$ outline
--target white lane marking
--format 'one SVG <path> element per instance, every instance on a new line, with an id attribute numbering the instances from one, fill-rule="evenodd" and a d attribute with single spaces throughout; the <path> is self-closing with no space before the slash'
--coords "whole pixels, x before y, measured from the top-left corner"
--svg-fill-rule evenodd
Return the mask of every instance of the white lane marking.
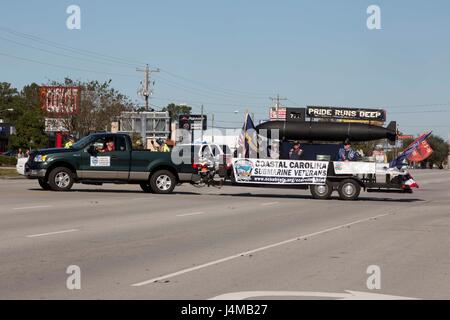
<path id="1" fill-rule="evenodd" d="M 263 203 L 260 205 L 264 206 L 268 206 L 277 204 L 280 202 L 266 202 L 268 203 Z"/>
<path id="2" fill-rule="evenodd" d="M 65 230 L 52 232 L 39 234 L 27 235 L 26 237 L 30 238 L 43 236 L 59 234 L 64 233 L 75 232 L 80 230 L 76 229 L 68 229 L 70 230 Z"/>
<path id="3" fill-rule="evenodd" d="M 188 216 L 196 215 L 205 214 L 205 212 L 192 212 L 194 213 L 190 213 L 177 215 L 177 217 L 181 217 Z"/>
<path id="4" fill-rule="evenodd" d="M 194 271 L 231 260 L 247 255 L 262 251 L 280 246 L 300 240 L 298 239 L 313 237 L 339 229 L 347 227 L 364 222 L 375 219 L 390 215 L 393 213 L 388 213 L 369 217 L 370 218 L 361 219 L 348 223 L 332 227 L 325 229 L 312 233 L 304 235 L 300 235 L 294 238 L 272 244 L 251 250 L 239 253 L 220 259 L 212 261 L 193 267 L 180 270 L 176 272 L 164 275 L 137 283 L 130 285 L 133 286 L 141 286 L 149 284 L 158 281 L 170 278 Z"/>
<path id="5" fill-rule="evenodd" d="M 210 300 L 241 300 L 258 297 L 272 297 L 276 296 L 287 297 L 320 297 L 337 298 L 341 300 L 415 300 L 415 298 L 382 294 L 370 292 L 365 292 L 345 290 L 347 293 L 319 292 L 297 291 L 250 291 L 234 292 L 220 295 L 209 299 Z"/>
<path id="6" fill-rule="evenodd" d="M 30 209 L 45 208 L 53 207 L 50 205 L 43 205 L 39 206 L 35 206 L 25 207 L 21 207 L 13 208 L 13 210 L 23 210 Z"/>

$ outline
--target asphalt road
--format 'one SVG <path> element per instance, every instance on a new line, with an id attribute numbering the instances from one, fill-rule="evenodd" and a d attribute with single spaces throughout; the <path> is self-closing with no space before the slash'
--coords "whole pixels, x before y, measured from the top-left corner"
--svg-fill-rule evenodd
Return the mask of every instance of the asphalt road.
<path id="1" fill-rule="evenodd" d="M 427 299 L 450 299 L 450 171 L 438 170 L 417 171 L 415 176 L 421 188 L 413 194 L 362 194 L 360 201 L 348 202 L 335 199 L 322 201 L 310 199 L 309 191 L 290 189 L 254 188 L 226 186 L 221 189 L 211 188 L 199 189 L 189 185 L 178 187 L 173 195 L 144 194 L 138 186 L 122 185 L 87 186 L 76 184 L 72 192 L 59 193 L 41 190 L 35 180 L 0 180 L 0 299 L 206 299 L 233 292 L 258 291 L 259 296 L 273 298 L 335 298 L 349 290 L 368 293 Z M 69 276 L 66 272 L 70 265 L 79 266 L 81 290 L 69 290 L 66 285 Z M 380 267 L 380 289 L 369 290 L 367 268 L 373 265 Z"/>

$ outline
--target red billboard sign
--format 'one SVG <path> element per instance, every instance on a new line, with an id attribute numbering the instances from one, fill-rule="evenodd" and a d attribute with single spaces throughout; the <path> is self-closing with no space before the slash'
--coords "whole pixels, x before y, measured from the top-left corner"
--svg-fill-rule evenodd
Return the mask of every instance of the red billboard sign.
<path id="1" fill-rule="evenodd" d="M 40 96 L 42 104 L 42 109 L 48 114 L 55 116 L 65 116 L 78 113 L 80 103 L 81 91 L 81 87 L 75 86 L 40 86 Z"/>

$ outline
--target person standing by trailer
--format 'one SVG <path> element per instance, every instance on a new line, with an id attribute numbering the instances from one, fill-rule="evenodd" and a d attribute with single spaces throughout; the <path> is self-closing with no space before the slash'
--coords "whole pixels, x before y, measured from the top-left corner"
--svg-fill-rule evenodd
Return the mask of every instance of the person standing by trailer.
<path id="1" fill-rule="evenodd" d="M 359 153 L 351 148 L 351 144 L 349 140 L 347 139 L 346 139 L 343 144 L 344 145 L 341 149 L 340 147 L 337 157 L 336 161 L 354 161 L 358 160 L 361 156 Z"/>
<path id="2" fill-rule="evenodd" d="M 295 141 L 292 149 L 290 150 L 289 155 L 290 160 L 301 160 L 302 158 L 303 151 L 299 142 L 297 141 Z"/>

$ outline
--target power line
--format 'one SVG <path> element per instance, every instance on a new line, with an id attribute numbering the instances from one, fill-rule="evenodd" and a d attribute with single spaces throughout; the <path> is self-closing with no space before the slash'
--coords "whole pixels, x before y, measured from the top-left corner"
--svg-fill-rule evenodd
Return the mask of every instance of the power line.
<path id="1" fill-rule="evenodd" d="M 189 86 L 172 81 L 162 77 L 158 75 L 155 78 L 164 84 L 173 87 L 201 96 L 210 97 L 208 98 L 234 99 L 238 99 L 243 100 L 233 95 L 210 91 Z M 262 98 L 258 98 L 256 99 L 260 99 Z"/>
<path id="2" fill-rule="evenodd" d="M 107 65 L 111 66 L 115 66 L 124 67 L 124 66 L 112 63 L 110 63 L 100 60 L 94 60 L 87 58 L 83 57 L 79 57 L 72 55 L 62 53 L 49 50 L 31 45 L 22 43 L 17 41 L 1 37 L 0 38 L 0 39 L 25 47 L 31 48 L 37 50 L 48 53 L 54 55 L 67 57 L 78 60 L 82 60 L 87 61 L 91 63 L 95 63 L 98 64 L 98 63 Z M 128 65 L 127 68 L 129 68 Z"/>
<path id="3" fill-rule="evenodd" d="M 217 89 L 223 92 L 231 95 L 235 95 L 246 96 L 250 98 L 264 98 L 268 95 L 267 94 L 259 93 L 253 93 L 237 90 L 231 89 L 227 89 L 216 86 L 207 85 L 199 81 L 190 79 L 183 76 L 178 75 L 172 72 L 170 72 L 164 69 L 161 69 L 161 71 L 173 77 L 181 79 L 189 82 L 193 82 L 198 84 L 203 87 L 213 89 L 211 90 L 217 91 Z"/>
<path id="4" fill-rule="evenodd" d="M 40 37 L 25 33 L 17 31 L 1 26 L 0 25 L 0 29 L 5 31 L 16 36 L 28 39 L 48 46 L 52 46 L 60 49 L 72 52 L 78 52 L 78 54 L 81 54 L 96 57 L 100 57 L 103 59 L 107 59 L 111 61 L 116 63 L 128 65 L 133 67 L 137 64 L 144 64 L 144 63 L 133 60 L 122 58 L 117 57 L 110 55 L 100 53 L 89 50 L 81 49 L 51 41 Z"/>
<path id="5" fill-rule="evenodd" d="M 274 99 L 273 97 L 269 97 L 269 99 L 275 102 L 275 107 L 277 111 L 278 111 L 278 110 L 281 106 L 281 105 L 280 101 L 287 100 L 287 98 L 281 98 L 278 93 L 277 95 Z"/>
<path id="6" fill-rule="evenodd" d="M 136 77 L 136 75 L 120 74 L 121 73 L 106 72 L 94 70 L 71 67 L 55 64 L 48 63 L 32 59 L 25 58 L 13 55 L 0 52 L 0 55 L 20 60 L 26 61 L 43 65 L 50 66 L 58 68 L 72 70 L 86 72 L 103 74 L 110 75 L 129 77 Z"/>

